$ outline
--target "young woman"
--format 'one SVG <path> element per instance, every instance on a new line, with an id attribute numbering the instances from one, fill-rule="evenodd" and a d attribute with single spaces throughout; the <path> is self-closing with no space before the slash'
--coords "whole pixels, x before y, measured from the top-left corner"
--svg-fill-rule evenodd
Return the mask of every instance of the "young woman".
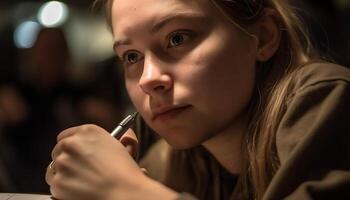
<path id="1" fill-rule="evenodd" d="M 115 41 L 114 50 L 123 62 L 127 90 L 135 107 L 147 125 L 164 139 L 154 145 L 141 163 L 149 172 L 146 176 L 128 153 L 135 151 L 135 140 L 131 130 L 119 141 L 112 138 L 107 131 L 92 125 L 85 125 L 68 129 L 59 134 L 57 144 L 52 153 L 54 164 L 48 168 L 46 178 L 54 197 L 64 200 L 91 199 L 272 199 L 334 199 L 349 196 L 350 172 L 349 126 L 346 121 L 350 112 L 350 71 L 344 67 L 319 61 L 295 16 L 285 1 L 273 0 L 128 0 L 111 0 L 106 3 L 108 18 Z M 144 128 L 135 132 L 148 131 Z"/>

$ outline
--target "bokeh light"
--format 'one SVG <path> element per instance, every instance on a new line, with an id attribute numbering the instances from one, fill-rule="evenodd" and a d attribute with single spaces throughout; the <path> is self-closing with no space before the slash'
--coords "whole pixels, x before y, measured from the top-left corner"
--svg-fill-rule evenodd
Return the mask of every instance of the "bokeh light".
<path id="1" fill-rule="evenodd" d="M 39 10 L 38 15 L 38 19 L 41 24 L 46 27 L 56 27 L 61 25 L 67 20 L 69 13 L 69 11 L 67 5 L 61 2 L 57 1 L 52 1 L 45 3 Z"/>
<path id="2" fill-rule="evenodd" d="M 37 37 L 39 31 L 41 27 L 39 23 L 32 21 L 26 21 L 19 24 L 19 25 L 16 29 L 14 35 L 14 39 L 15 45 L 19 48 L 31 48 L 33 45 Z"/>

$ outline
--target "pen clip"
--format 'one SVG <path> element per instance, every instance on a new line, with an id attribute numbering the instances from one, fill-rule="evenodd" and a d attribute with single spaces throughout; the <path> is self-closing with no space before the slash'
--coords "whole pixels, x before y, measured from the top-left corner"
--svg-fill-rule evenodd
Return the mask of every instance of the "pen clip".
<path id="1" fill-rule="evenodd" d="M 138 113 L 137 112 L 133 113 L 135 114 L 129 115 L 123 120 L 119 123 L 120 126 L 125 127 L 126 126 L 135 119 Z"/>
<path id="2" fill-rule="evenodd" d="M 119 125 L 124 127 L 131 121 L 133 117 L 130 115 L 128 115 L 124 120 L 119 123 Z"/>

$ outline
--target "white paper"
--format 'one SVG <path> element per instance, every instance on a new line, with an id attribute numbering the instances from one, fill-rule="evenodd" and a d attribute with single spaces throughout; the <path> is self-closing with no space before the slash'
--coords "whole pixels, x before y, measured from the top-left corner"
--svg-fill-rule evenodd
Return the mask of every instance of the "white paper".
<path id="1" fill-rule="evenodd" d="M 7 193 L 0 193 L 0 200 L 54 200 L 51 197 L 51 195 L 43 195 L 29 194 L 25 194 Z"/>

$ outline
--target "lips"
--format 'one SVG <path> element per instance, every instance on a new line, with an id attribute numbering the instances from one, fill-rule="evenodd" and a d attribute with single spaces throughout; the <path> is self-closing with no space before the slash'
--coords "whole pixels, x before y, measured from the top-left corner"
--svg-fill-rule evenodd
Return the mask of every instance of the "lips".
<path id="1" fill-rule="evenodd" d="M 185 110 L 191 106 L 189 105 L 175 105 L 173 106 L 163 106 L 152 109 L 153 116 L 152 119 L 153 120 L 168 118 L 177 114 Z"/>

